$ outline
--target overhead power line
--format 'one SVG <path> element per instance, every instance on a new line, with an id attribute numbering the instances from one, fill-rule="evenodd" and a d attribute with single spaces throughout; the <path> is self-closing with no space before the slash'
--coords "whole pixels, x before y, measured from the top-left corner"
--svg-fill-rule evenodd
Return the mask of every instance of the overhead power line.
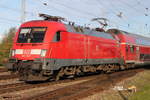
<path id="1" fill-rule="evenodd" d="M 19 23 L 19 20 L 17 20 L 6 18 L 0 17 L 0 20 L 4 20 L 12 22 L 16 22 Z"/>
<path id="2" fill-rule="evenodd" d="M 138 9 L 134 6 L 132 6 L 132 5 L 128 3 L 123 0 L 121 0 L 117 1 L 125 5 L 130 8 L 132 8 L 130 9 L 135 11 L 135 12 L 140 14 L 145 15 L 144 10 L 145 9 L 141 10 L 143 9 Z M 145 6 L 144 8 L 146 8 Z"/>
<path id="3" fill-rule="evenodd" d="M 125 26 L 127 25 L 130 23 L 126 22 L 129 20 L 123 18 L 126 18 L 125 14 L 124 16 L 123 14 L 120 9 L 119 11 L 117 8 L 115 8 L 113 4 L 109 2 L 109 5 L 105 5 L 103 1 L 99 0 L 96 0 L 98 5 L 100 6 L 98 7 L 104 7 L 102 8 L 106 7 L 104 8 L 109 8 L 110 11 L 108 12 L 110 12 L 114 15 L 111 15 L 111 17 L 120 18 L 118 20 L 122 21 L 120 20 L 122 20 L 127 24 L 125 25 L 121 25 L 120 24 L 120 22 L 118 21 L 119 22 L 111 21 L 109 22 L 117 24 L 118 23 L 117 28 L 119 24 L 120 26 L 125 27 L 129 27 L 130 26 Z M 113 8 L 114 9 L 111 8 L 112 6 Z M 110 18 L 109 19 L 110 21 Z"/>
<path id="4" fill-rule="evenodd" d="M 76 11 L 74 12 L 68 10 L 64 10 L 59 7 L 57 7 L 53 5 L 49 5 L 50 3 L 49 2 L 47 3 L 41 1 L 37 1 L 40 2 L 38 3 L 44 5 L 46 8 L 46 10 L 53 11 L 51 10 L 59 12 L 62 14 L 67 15 L 67 16 L 72 15 L 76 17 L 78 12 L 79 13 L 81 14 L 77 16 L 81 17 L 79 18 L 85 18 L 83 19 L 88 18 L 86 19 L 91 20 L 94 16 L 94 18 L 97 17 L 92 15 L 94 14 L 90 14 L 90 15 L 86 13 L 85 12 L 81 12 L 76 9 Z M 92 17 L 90 19 L 89 15 L 90 16 Z M 65 6 L 64 4 L 63 8 Z M 56 4 L 55 1 L 54 3 Z M 60 5 L 59 3 L 58 5 Z M 66 6 L 65 8 L 67 8 Z M 45 4 L 46 4 L 46 5 L 45 6 Z M 67 13 L 66 14 L 66 12 L 67 12 Z M 75 14 L 75 12 L 76 12 L 76 13 Z"/>
<path id="5" fill-rule="evenodd" d="M 0 20 L 0 24 L 6 24 L 11 25 L 9 24 L 13 25 L 12 24 L 14 25 L 15 23 L 11 21 L 5 21 L 7 20 L 3 21 L 5 20 Z"/>
<path id="6" fill-rule="evenodd" d="M 20 13 L 22 11 L 20 9 L 8 7 L 9 6 L 1 5 L 0 3 L 0 8 L 2 8 L 13 11 L 14 12 Z M 25 11 L 25 13 L 29 15 L 33 16 L 37 15 L 34 13 L 29 11 Z"/>
<path id="7" fill-rule="evenodd" d="M 77 12 L 78 13 L 85 14 L 89 16 L 95 17 L 99 17 L 93 13 L 81 10 L 82 9 L 75 8 L 62 3 L 55 1 L 56 2 L 49 0 L 47 1 L 51 2 L 55 2 L 54 3 L 67 8 L 70 9 L 71 9 Z"/>
<path id="8" fill-rule="evenodd" d="M 72 17 L 76 17 L 78 15 L 80 19 L 80 17 L 81 17 L 85 19 L 88 18 L 89 20 L 96 17 L 103 17 L 105 13 L 109 14 L 113 14 L 111 19 L 111 15 L 110 17 L 109 20 L 110 24 L 109 26 L 111 27 L 115 26 L 118 27 L 118 26 L 122 28 L 129 28 L 131 29 L 135 27 L 131 27 L 131 26 L 128 20 L 129 20 L 128 16 L 122 11 L 120 11 L 119 6 L 117 9 L 117 7 L 112 5 L 113 7 L 113 8 L 108 6 L 107 3 L 105 6 L 105 2 L 97 0 L 95 0 L 99 2 L 100 3 L 96 4 L 97 8 L 99 7 L 99 12 L 104 9 L 101 8 L 107 9 L 105 8 L 109 9 L 109 12 L 105 12 L 101 14 L 102 13 L 94 13 L 94 12 L 90 10 L 77 8 L 74 6 L 69 5 L 66 3 L 65 5 L 65 2 L 61 2 L 54 0 L 56 1 L 52 0 L 47 0 L 49 4 L 46 3 L 45 0 L 41 1 L 43 0 L 34 0 L 34 2 L 40 2 L 40 4 L 45 6 L 46 7 L 48 8 L 45 10 L 50 10 L 52 11 L 53 9 L 53 12 L 57 11 L 63 14 L 66 14 L 67 16 L 72 14 L 71 18 Z M 22 10 L 20 9 L 13 8 L 6 6 L 0 4 L 0 8 L 2 8 L 10 10 L 14 12 L 22 13 L 22 17 L 21 15 L 22 23 L 27 15 L 35 16 L 33 15 L 38 16 L 34 13 L 36 12 L 28 11 L 26 11 L 25 6 L 26 6 L 24 2 L 27 0 L 22 0 Z M 21 22 L 19 20 L 15 20 L 13 19 L 0 17 L 0 22 L 3 23 L 9 24 L 10 23 L 17 23 Z M 128 7 L 134 9 L 131 11 L 137 12 L 143 15 L 144 11 L 142 12 L 138 10 L 138 8 L 130 6 L 133 4 L 130 4 L 126 3 L 128 4 L 122 2 L 123 4 Z M 113 19 L 115 18 L 119 18 L 121 19 L 113 20 Z M 110 1 L 111 2 L 107 1 L 111 4 L 110 5 L 114 3 Z M 117 14 L 120 14 L 121 17 L 118 17 Z M 125 24 L 120 23 L 121 21 L 125 21 L 123 23 Z M 146 28 L 148 25 L 149 24 L 145 24 Z M 38 12 L 42 10 L 40 10 L 40 9 L 36 11 Z M 52 3 L 54 5 L 48 5 Z M 60 7 L 55 6 L 56 4 Z M 66 11 L 65 7 L 66 8 L 68 9 Z M 120 2 L 122 1 L 117 1 Z M 67 12 L 69 13 L 64 13 Z M 75 15 L 76 15 L 76 16 L 72 16 Z M 80 2 L 82 2 L 81 0 Z M 123 8 L 125 8 L 124 6 Z M 63 7 L 64 9 L 62 9 Z M 1 21 L 2 20 L 4 21 Z M 135 23 L 135 20 L 134 21 Z"/>
<path id="9" fill-rule="evenodd" d="M 96 15 L 95 15 L 89 12 L 83 11 L 76 8 L 71 7 L 65 4 L 64 4 L 57 2 L 53 2 L 56 4 L 60 5 L 69 9 L 71 9 L 77 12 L 78 13 L 83 14 L 81 15 L 85 14 L 92 17 L 92 18 L 95 17 L 93 18 L 98 17 L 100 16 Z M 116 24 L 118 22 L 111 21 L 112 23 Z M 119 25 L 123 27 L 129 27 L 124 25 L 123 25 Z M 40 1 L 39 2 L 43 4 L 45 3 L 41 1 Z M 60 9 L 58 10 L 62 12 L 64 10 L 60 10 Z M 46 6 L 48 5 L 47 3 Z M 47 0 L 49 1 L 51 0 L 49 0 Z M 51 8 L 53 8 L 52 6 Z M 55 8 L 57 7 L 53 7 Z M 53 9 L 55 10 L 57 9 Z M 51 2 L 52 2 L 53 1 L 51 1 Z M 74 12 L 74 14 L 75 14 L 75 13 Z M 116 13 L 115 12 L 115 14 L 116 14 Z M 86 17 L 87 17 L 87 16 L 86 15 Z"/>

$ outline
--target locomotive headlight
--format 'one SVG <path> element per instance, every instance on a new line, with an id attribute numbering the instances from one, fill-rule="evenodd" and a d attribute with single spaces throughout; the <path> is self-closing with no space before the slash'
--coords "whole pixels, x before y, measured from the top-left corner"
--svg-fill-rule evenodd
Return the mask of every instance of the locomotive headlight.
<path id="1" fill-rule="evenodd" d="M 45 57 L 46 55 L 47 50 L 43 49 L 41 51 L 41 57 Z"/>

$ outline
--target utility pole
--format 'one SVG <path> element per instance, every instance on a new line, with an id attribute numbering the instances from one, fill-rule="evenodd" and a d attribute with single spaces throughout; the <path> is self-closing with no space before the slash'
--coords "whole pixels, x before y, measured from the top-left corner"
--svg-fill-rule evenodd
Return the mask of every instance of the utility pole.
<path id="1" fill-rule="evenodd" d="M 26 0 L 21 0 L 21 22 L 22 24 L 25 20 L 26 14 L 25 8 L 26 10 Z"/>

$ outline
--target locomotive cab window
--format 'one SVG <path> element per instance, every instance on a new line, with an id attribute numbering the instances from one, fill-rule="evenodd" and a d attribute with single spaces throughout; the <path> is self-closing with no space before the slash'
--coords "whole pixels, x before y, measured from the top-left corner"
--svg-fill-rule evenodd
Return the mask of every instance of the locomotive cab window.
<path id="1" fill-rule="evenodd" d="M 17 42 L 20 43 L 42 43 L 43 42 L 46 31 L 46 28 L 40 27 L 32 27 L 28 28 L 21 28 L 18 38 Z"/>
<path id="2" fill-rule="evenodd" d="M 31 39 L 32 37 L 31 42 L 34 43 L 39 43 L 43 42 L 46 30 L 46 28 L 33 28 L 32 31 L 31 37 L 32 35 Z"/>
<path id="3" fill-rule="evenodd" d="M 53 39 L 53 42 L 59 42 L 61 39 L 61 32 L 59 31 L 57 31 Z"/>

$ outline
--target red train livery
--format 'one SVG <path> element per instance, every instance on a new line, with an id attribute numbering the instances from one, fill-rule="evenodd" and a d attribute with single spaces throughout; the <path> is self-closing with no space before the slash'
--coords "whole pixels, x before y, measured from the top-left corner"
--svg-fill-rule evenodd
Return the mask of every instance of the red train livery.
<path id="1" fill-rule="evenodd" d="M 117 29 L 110 29 L 106 32 L 100 32 L 97 30 L 86 28 L 81 27 L 63 23 L 55 20 L 37 20 L 35 21 L 30 21 L 23 24 L 21 26 L 16 34 L 11 52 L 11 56 L 6 66 L 10 70 L 14 72 L 18 72 L 20 76 L 20 80 L 31 81 L 38 81 L 52 79 L 58 80 L 61 77 L 73 75 L 79 75 L 91 72 L 108 72 L 121 70 L 135 67 L 135 65 L 144 64 L 148 64 L 150 61 L 150 38 L 128 33 Z"/>
<path id="2" fill-rule="evenodd" d="M 146 64 L 150 63 L 150 38 L 144 37 L 136 34 L 132 34 L 127 32 L 116 29 L 110 29 L 106 32 L 109 32 L 117 35 L 120 40 L 119 39 L 120 43 L 121 53 L 121 57 L 124 59 L 125 63 L 133 63 L 138 65 L 139 64 Z"/>

